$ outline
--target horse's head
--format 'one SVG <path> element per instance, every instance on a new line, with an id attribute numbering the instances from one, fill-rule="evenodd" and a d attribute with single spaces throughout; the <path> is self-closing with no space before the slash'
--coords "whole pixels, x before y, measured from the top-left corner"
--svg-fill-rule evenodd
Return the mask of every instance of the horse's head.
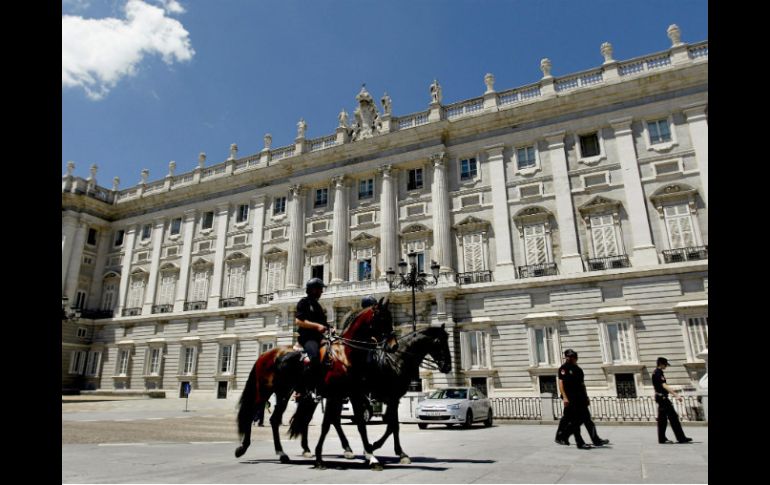
<path id="1" fill-rule="evenodd" d="M 373 307 L 373 316 L 371 326 L 377 340 L 386 339 L 385 348 L 386 351 L 393 351 L 397 349 L 398 345 L 392 319 L 392 315 L 389 309 L 389 301 L 384 296 Z"/>
<path id="2" fill-rule="evenodd" d="M 435 361 L 441 373 L 447 373 L 451 372 L 452 366 L 451 355 L 448 342 L 449 336 L 442 323 L 441 327 L 432 327 L 422 330 L 423 334 L 429 337 L 428 354 Z"/>

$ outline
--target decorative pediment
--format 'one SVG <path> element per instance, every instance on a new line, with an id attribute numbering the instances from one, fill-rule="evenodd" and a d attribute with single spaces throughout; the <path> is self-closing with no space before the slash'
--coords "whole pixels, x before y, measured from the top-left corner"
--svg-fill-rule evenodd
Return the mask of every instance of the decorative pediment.
<path id="1" fill-rule="evenodd" d="M 249 259 L 249 257 L 241 252 L 234 252 L 227 257 L 226 260 L 227 261 L 245 260 Z"/>
<path id="2" fill-rule="evenodd" d="M 332 246 L 324 240 L 316 239 L 311 241 L 305 246 L 305 250 L 309 253 L 314 254 L 318 254 L 331 252 Z"/>
<path id="3" fill-rule="evenodd" d="M 371 235 L 367 233 L 361 233 L 350 241 L 350 245 L 355 248 L 363 248 L 376 246 L 379 242 L 379 238 Z"/>
<path id="4" fill-rule="evenodd" d="M 663 205 L 668 202 L 686 201 L 690 206 L 691 210 L 695 210 L 695 197 L 698 192 L 692 187 L 686 184 L 680 183 L 669 184 L 659 188 L 650 196 L 650 199 L 656 207 L 658 211 L 662 213 Z"/>
<path id="5" fill-rule="evenodd" d="M 148 271 L 147 271 L 140 267 L 138 267 L 131 271 L 131 276 L 136 278 L 141 277 L 145 277 L 149 275 Z"/>
<path id="6" fill-rule="evenodd" d="M 264 259 L 269 260 L 286 259 L 288 256 L 288 252 L 282 249 L 275 247 L 268 249 L 264 254 Z"/>
<path id="7" fill-rule="evenodd" d="M 204 258 L 197 258 L 192 264 L 193 267 L 198 268 L 198 267 L 213 266 L 212 262 Z"/>
<path id="8" fill-rule="evenodd" d="M 179 267 L 178 266 L 174 264 L 169 262 L 164 264 L 160 266 L 160 271 L 170 272 L 173 271 L 179 271 Z"/>
<path id="9" fill-rule="evenodd" d="M 120 278 L 120 272 L 114 270 L 110 270 L 103 276 L 103 280 L 105 280 L 113 278 Z"/>
<path id="10" fill-rule="evenodd" d="M 537 206 L 525 208 L 516 213 L 513 218 L 518 223 L 525 223 L 545 221 L 553 214 L 543 207 Z"/>
<path id="11" fill-rule="evenodd" d="M 483 220 L 471 215 L 467 217 L 453 226 L 454 229 L 460 234 L 465 234 L 482 231 L 487 231 L 491 225 L 489 221 Z"/>
<path id="12" fill-rule="evenodd" d="M 407 225 L 400 233 L 401 238 L 406 240 L 421 239 L 425 239 L 431 236 L 433 231 L 426 226 L 418 223 Z"/>
<path id="13" fill-rule="evenodd" d="M 596 196 L 578 208 L 578 210 L 584 218 L 591 214 L 593 214 L 598 212 L 617 211 L 620 207 L 622 205 L 620 201 L 610 199 L 600 196 Z"/>

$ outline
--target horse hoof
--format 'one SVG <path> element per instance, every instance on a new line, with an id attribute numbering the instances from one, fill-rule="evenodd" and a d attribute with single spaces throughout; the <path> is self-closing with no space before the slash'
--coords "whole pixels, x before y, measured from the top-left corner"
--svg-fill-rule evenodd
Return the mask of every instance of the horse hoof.
<path id="1" fill-rule="evenodd" d="M 304 451 L 302 455 L 305 458 L 312 458 L 314 455 L 309 451 Z"/>
<path id="2" fill-rule="evenodd" d="M 320 470 L 326 470 L 327 468 L 323 462 L 321 461 L 316 461 L 314 468 Z"/>
<path id="3" fill-rule="evenodd" d="M 382 464 L 380 463 L 375 463 L 371 465 L 371 470 L 376 471 L 383 471 L 384 468 Z"/>
<path id="4" fill-rule="evenodd" d="M 243 446 L 239 446 L 235 451 L 235 457 L 238 458 L 242 456 L 245 452 L 247 448 Z"/>
<path id="5" fill-rule="evenodd" d="M 280 455 L 280 462 L 284 464 L 286 464 L 290 463 L 290 460 L 288 456 L 284 454 L 285 455 Z"/>
<path id="6" fill-rule="evenodd" d="M 353 459 L 355 458 L 355 454 L 350 450 L 346 450 L 344 453 L 344 458 L 349 459 Z"/>
<path id="7" fill-rule="evenodd" d="M 410 458 L 407 456 L 403 456 L 400 460 L 400 464 L 410 464 L 412 463 Z"/>

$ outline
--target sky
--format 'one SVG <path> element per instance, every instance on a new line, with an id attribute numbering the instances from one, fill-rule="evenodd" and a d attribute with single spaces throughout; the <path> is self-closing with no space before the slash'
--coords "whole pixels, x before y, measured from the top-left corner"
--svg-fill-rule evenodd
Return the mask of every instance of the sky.
<path id="1" fill-rule="evenodd" d="M 300 118 L 307 122 L 307 139 L 334 134 L 338 113 L 344 108 L 351 118 L 362 83 L 378 103 L 385 91 L 391 97 L 394 117 L 429 109 L 429 87 L 434 78 L 442 85 L 443 105 L 483 95 L 485 73 L 493 73 L 497 92 L 537 82 L 542 76 L 539 60 L 548 57 L 555 78 L 602 65 L 601 44 L 610 41 L 617 61 L 666 50 L 672 45 L 665 31 L 671 23 L 679 26 L 683 43 L 708 40 L 708 2 L 704 0 L 311 0 L 62 0 L 62 175 L 69 160 L 75 163 L 74 175 L 87 178 L 91 164 L 98 165 L 97 184 L 111 189 L 113 177 L 120 177 L 120 190 L 138 184 L 141 170 L 149 169 L 148 182 L 165 178 L 170 160 L 176 162 L 176 175 L 195 169 L 199 152 L 207 153 L 207 167 L 227 160 L 231 143 L 238 144 L 239 158 L 260 152 L 266 132 L 273 136 L 272 148 L 293 144 Z"/>

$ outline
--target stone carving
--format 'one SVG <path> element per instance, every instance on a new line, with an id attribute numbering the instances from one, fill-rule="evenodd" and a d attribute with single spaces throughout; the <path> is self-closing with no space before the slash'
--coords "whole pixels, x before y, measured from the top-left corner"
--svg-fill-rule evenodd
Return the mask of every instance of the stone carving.
<path id="1" fill-rule="evenodd" d="M 600 51 L 604 58 L 604 64 L 610 63 L 615 61 L 612 57 L 613 53 L 613 49 L 612 45 L 608 42 L 604 42 L 601 46 Z"/>
<path id="2" fill-rule="evenodd" d="M 143 169 L 141 172 L 141 177 L 140 184 L 146 184 L 148 176 L 149 176 L 149 170 L 147 169 Z"/>
<path id="3" fill-rule="evenodd" d="M 119 186 L 120 180 L 117 176 L 113 178 L 113 184 L 112 189 L 113 191 L 117 191 Z"/>
<path id="4" fill-rule="evenodd" d="M 305 138 L 306 128 L 307 130 L 307 124 L 302 117 L 299 122 L 297 124 L 297 138 Z"/>
<path id="5" fill-rule="evenodd" d="M 550 60 L 551 59 L 545 58 L 543 60 L 542 58 L 540 65 L 540 69 L 542 70 L 544 78 L 548 78 L 552 77 L 551 72 L 552 64 Z"/>
<path id="6" fill-rule="evenodd" d="M 338 127 L 343 128 L 348 128 L 348 114 L 344 109 L 339 113 L 338 118 L 339 123 Z"/>
<path id="7" fill-rule="evenodd" d="M 433 82 L 430 86 L 431 104 L 441 103 L 442 99 L 442 95 L 441 86 L 435 78 Z"/>
<path id="8" fill-rule="evenodd" d="M 668 36 L 672 42 L 672 48 L 681 44 L 681 32 L 679 28 L 676 24 L 673 24 L 668 27 L 667 32 Z"/>
<path id="9" fill-rule="evenodd" d="M 272 142 L 272 137 L 270 133 L 266 134 L 265 134 L 263 139 L 264 141 L 264 149 L 262 150 L 270 150 Z"/>
<path id="10" fill-rule="evenodd" d="M 237 144 L 231 144 L 230 147 L 230 151 L 229 160 L 234 160 L 238 157 L 237 156 L 238 149 Z"/>
<path id="11" fill-rule="evenodd" d="M 430 158 L 435 168 L 442 168 L 444 167 L 445 159 L 445 152 L 438 152 L 433 154 L 432 155 L 431 153 Z"/>
<path id="12" fill-rule="evenodd" d="M 486 85 L 486 93 L 490 93 L 494 92 L 494 86 L 495 78 L 493 74 L 489 73 L 487 73 L 484 78 L 484 81 Z"/>
<path id="13" fill-rule="evenodd" d="M 290 193 L 293 197 L 297 197 L 303 194 L 303 188 L 302 186 L 298 184 L 293 184 L 295 185 L 290 185 L 289 188 Z"/>
<path id="14" fill-rule="evenodd" d="M 71 177 L 73 172 L 75 165 L 73 161 L 68 161 L 66 167 L 67 165 L 66 174 L 69 177 Z"/>
<path id="15" fill-rule="evenodd" d="M 170 161 L 169 164 L 169 171 L 168 176 L 173 177 L 174 175 L 175 170 L 176 166 L 176 162 L 174 161 Z"/>
<path id="16" fill-rule="evenodd" d="M 98 168 L 96 164 L 92 164 L 90 168 L 90 175 L 87 180 L 90 181 L 95 181 L 95 179 L 97 171 Z"/>
<path id="17" fill-rule="evenodd" d="M 203 168 L 205 164 L 206 159 L 206 155 L 205 152 L 201 152 L 199 155 L 198 160 L 198 168 Z"/>
<path id="18" fill-rule="evenodd" d="M 387 93 L 384 93 L 383 97 L 381 99 L 381 103 L 383 107 L 383 114 L 386 116 L 390 116 L 392 113 L 392 101 L 390 97 L 389 97 Z"/>
<path id="19" fill-rule="evenodd" d="M 354 141 L 370 138 L 380 133 L 381 127 L 381 123 L 379 113 L 370 94 L 365 90 L 365 83 L 356 97 L 359 105 L 354 112 L 355 121 L 351 129 L 351 140 Z"/>

